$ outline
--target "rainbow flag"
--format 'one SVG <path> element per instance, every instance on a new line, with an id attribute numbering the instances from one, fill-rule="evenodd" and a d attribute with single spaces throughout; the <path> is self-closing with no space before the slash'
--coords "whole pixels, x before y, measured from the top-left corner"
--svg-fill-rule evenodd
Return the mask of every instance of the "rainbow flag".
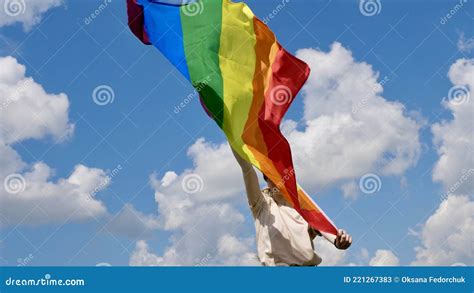
<path id="1" fill-rule="evenodd" d="M 336 227 L 296 182 L 290 147 L 287 141 L 280 131 L 280 123 L 292 102 L 310 74 L 310 69 L 306 64 L 289 53 L 280 45 L 272 31 L 261 21 L 257 18 L 245 3 L 235 3 L 229 0 L 199 0 L 183 4 L 155 0 L 127 0 L 129 25 L 132 32 L 145 44 L 153 44 L 192 84 L 198 91 L 205 110 L 224 132 L 232 148 L 242 157 L 260 170 L 277 185 L 289 202 L 311 226 L 320 231 L 336 235 Z"/>

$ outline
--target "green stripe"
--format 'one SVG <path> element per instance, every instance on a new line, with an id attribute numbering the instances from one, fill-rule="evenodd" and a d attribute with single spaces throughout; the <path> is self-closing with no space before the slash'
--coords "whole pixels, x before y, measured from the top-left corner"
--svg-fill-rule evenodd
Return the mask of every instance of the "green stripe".
<path id="1" fill-rule="evenodd" d="M 198 90 L 203 101 L 217 123 L 222 129 L 223 123 L 223 81 L 219 64 L 219 55 L 222 20 L 222 1 L 214 0 L 201 0 L 193 5 L 192 9 L 185 6 L 181 7 L 181 19 L 183 34 L 183 39 L 186 58 L 191 80 L 194 87 Z"/>

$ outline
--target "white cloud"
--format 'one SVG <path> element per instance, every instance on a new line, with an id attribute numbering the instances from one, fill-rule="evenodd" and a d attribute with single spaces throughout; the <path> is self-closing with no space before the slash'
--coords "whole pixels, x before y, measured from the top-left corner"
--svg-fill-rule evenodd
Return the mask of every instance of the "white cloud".
<path id="1" fill-rule="evenodd" d="M 22 160 L 18 153 L 9 146 L 3 144 L 0 139 L 0 179 L 4 179 L 7 175 L 12 174 L 25 167 L 27 165 Z"/>
<path id="2" fill-rule="evenodd" d="M 459 96 L 455 96 L 454 91 L 451 91 L 451 96 L 443 101 L 443 105 L 452 112 L 452 119 L 434 124 L 432 128 L 435 143 L 439 157 L 433 171 L 433 180 L 441 182 L 448 193 L 459 194 L 471 194 L 474 188 L 474 98 L 471 93 L 474 86 L 474 59 L 458 59 L 451 67 L 448 75 L 451 81 L 458 89 Z"/>
<path id="3" fill-rule="evenodd" d="M 319 237 L 314 240 L 315 249 L 322 258 L 322 262 L 319 266 L 368 266 L 366 265 L 375 266 L 398 266 L 400 265 L 398 257 L 391 251 L 382 249 L 376 250 L 374 255 L 371 259 L 368 249 L 363 248 L 357 253 L 354 252 L 355 247 L 352 247 L 347 250 L 336 250 L 333 244 Z M 353 261 L 349 261 L 350 258 Z"/>
<path id="4" fill-rule="evenodd" d="M 155 191 L 155 199 L 158 205 L 158 219 L 160 227 L 165 230 L 172 232 L 169 245 L 164 249 L 164 254 L 159 256 L 150 252 L 146 243 L 141 241 L 137 242 L 137 247 L 130 260 L 130 265 L 242 265 L 254 263 L 253 234 L 243 238 L 235 236 L 242 232 L 243 224 L 246 220 L 244 215 L 236 209 L 235 204 L 246 202 L 241 171 L 231 153 L 227 143 L 216 145 L 199 139 L 188 149 L 188 154 L 193 162 L 193 168 L 186 170 L 179 175 L 172 171 L 166 172 L 162 179 L 158 179 L 155 174 L 151 178 L 151 183 Z M 246 215 L 249 221 L 253 221 L 249 210 Z M 194 180 L 191 184 L 185 180 Z"/>
<path id="5" fill-rule="evenodd" d="M 255 253 L 251 252 L 253 248 L 254 239 L 251 237 L 241 240 L 229 234 L 224 234 L 218 241 L 218 254 L 219 258 L 223 260 L 223 265 L 231 265 L 254 266 L 259 266 L 260 263 Z"/>
<path id="6" fill-rule="evenodd" d="M 242 173 L 231 153 L 227 143 L 216 145 L 207 142 L 200 137 L 188 150 L 188 156 L 190 156 L 193 162 L 194 168 L 186 170 L 178 176 L 174 171 L 167 172 L 161 180 L 157 180 L 156 176 L 152 176 L 151 182 L 156 191 L 155 198 L 159 206 L 159 213 L 165 229 L 176 229 L 186 224 L 189 219 L 188 213 L 195 210 L 199 207 L 206 206 L 206 203 L 223 204 L 225 200 L 244 200 Z M 191 190 L 191 193 L 186 193 L 182 185 L 191 184 L 188 180 L 192 180 L 191 174 L 199 179 L 197 182 L 196 190 Z"/>
<path id="7" fill-rule="evenodd" d="M 361 248 L 360 252 L 359 253 L 359 258 L 363 259 L 364 260 L 368 259 L 369 257 L 369 252 L 367 248 Z"/>
<path id="8" fill-rule="evenodd" d="M 170 248 L 165 252 L 164 256 L 159 256 L 152 252 L 150 252 L 150 246 L 143 240 L 137 241 L 135 249 L 132 253 L 130 258 L 129 265 L 134 266 L 159 266 L 188 265 L 201 266 L 214 265 L 237 266 L 259 266 L 260 264 L 255 253 L 249 252 L 252 250 L 253 238 L 248 238 L 240 240 L 234 236 L 228 234 L 224 234 L 219 239 L 217 245 L 217 251 L 214 253 L 208 253 L 204 255 L 197 261 L 190 263 L 183 262 L 181 257 L 178 256 L 179 252 L 174 248 Z"/>
<path id="9" fill-rule="evenodd" d="M 312 49 L 299 50 L 297 55 L 312 67 L 312 74 L 303 90 L 304 104 L 304 130 L 298 130 L 295 122 L 285 122 L 285 130 L 292 147 L 298 178 L 305 188 L 318 190 L 323 186 L 341 181 L 350 181 L 370 172 L 376 172 L 382 175 L 401 175 L 417 162 L 420 152 L 419 131 L 421 124 L 406 114 L 406 109 L 401 103 L 389 101 L 382 97 L 383 85 L 391 81 L 385 78 L 378 84 L 379 76 L 368 63 L 355 61 L 350 52 L 339 43 L 334 43 L 329 52 Z M 345 189 L 346 195 L 352 195 L 353 188 L 348 184 Z"/>
<path id="10" fill-rule="evenodd" d="M 351 198 L 353 199 L 357 197 L 357 196 L 360 192 L 359 186 L 355 181 L 351 181 L 342 185 L 341 188 L 343 192 L 344 197 L 347 198 Z"/>
<path id="11" fill-rule="evenodd" d="M 374 257 L 369 261 L 369 265 L 372 266 L 399 266 L 400 263 L 398 258 L 392 251 L 388 250 L 382 250 L 382 249 L 376 251 Z"/>
<path id="12" fill-rule="evenodd" d="M 203 190 L 193 196 L 196 201 L 207 201 L 220 200 L 242 195 L 243 185 L 242 173 L 231 153 L 230 148 L 227 143 L 215 145 L 207 142 L 201 138 L 196 141 L 189 149 L 188 154 L 193 160 L 194 167 L 193 172 L 199 175 L 203 180 Z M 188 173 L 185 171 L 183 175 Z"/>
<path id="13" fill-rule="evenodd" d="M 81 220 L 99 216 L 104 214 L 106 210 L 102 203 L 93 197 L 94 189 L 98 186 L 107 181 L 107 177 L 103 170 L 90 168 L 78 164 L 71 175 L 65 179 L 60 179 L 56 182 L 49 181 L 52 174 L 50 167 L 43 163 L 37 163 L 32 166 L 31 170 L 22 174 L 25 184 L 25 190 L 17 194 L 8 192 L 5 188 L 0 189 L 0 211 L 6 220 L 6 224 L 38 225 L 53 222 L 61 222 L 67 220 Z"/>
<path id="14" fill-rule="evenodd" d="M 314 241 L 313 241 L 316 253 L 322 258 L 322 262 L 321 262 L 320 266 L 328 266 L 345 265 L 346 260 L 347 252 L 346 250 L 340 250 L 336 249 L 334 245 L 325 239 L 321 237 L 316 237 Z"/>
<path id="15" fill-rule="evenodd" d="M 45 12 L 52 8 L 60 6 L 65 1 L 61 0 L 0 0 L 1 7 L 0 12 L 0 27 L 11 25 L 17 23 L 21 23 L 25 31 L 29 31 L 32 27 L 40 22 Z"/>
<path id="16" fill-rule="evenodd" d="M 433 215 L 431 215 L 422 228 L 420 237 L 422 244 L 416 248 L 416 260 L 412 262 L 412 265 L 451 265 L 460 262 L 469 265 L 474 265 L 474 240 L 472 235 L 474 235 L 474 201 L 470 200 L 467 196 L 456 196 L 452 195 L 443 201 Z"/>
<path id="17" fill-rule="evenodd" d="M 74 130 L 74 125 L 70 123 L 68 118 L 69 102 L 66 94 L 48 94 L 41 85 L 37 83 L 31 78 L 25 76 L 25 67 L 17 62 L 14 57 L 0 57 L 0 178 L 2 185 L 0 189 L 0 214 L 2 214 L 2 225 L 31 224 L 39 224 L 69 220 L 80 220 L 104 214 L 106 209 L 101 202 L 94 198 L 97 187 L 105 187 L 110 183 L 104 171 L 99 169 L 89 168 L 82 165 L 77 165 L 69 177 L 51 181 L 53 170 L 43 162 L 38 162 L 31 164 L 24 162 L 12 145 L 30 139 L 42 139 L 49 136 L 58 141 L 68 138 Z"/>
<path id="18" fill-rule="evenodd" d="M 474 38 L 466 38 L 464 34 L 465 33 L 461 33 L 457 43 L 458 50 L 459 50 L 462 52 L 467 53 L 471 52 L 474 48 Z"/>
<path id="19" fill-rule="evenodd" d="M 135 239 L 149 237 L 151 233 L 160 227 L 159 221 L 155 215 L 147 215 L 141 212 L 136 210 L 131 204 L 127 203 L 113 219 L 107 224 L 107 228 L 110 232 L 115 233 L 120 235 L 124 235 L 130 238 Z"/>
<path id="20" fill-rule="evenodd" d="M 194 168 L 185 170 L 180 176 L 171 171 L 165 174 L 161 182 L 154 180 L 152 181 L 155 188 L 159 191 L 156 195 L 158 201 L 163 198 L 163 194 L 181 194 L 174 197 L 175 203 L 184 208 L 192 204 L 202 202 L 207 202 L 219 200 L 230 199 L 237 196 L 243 189 L 243 184 L 241 171 L 231 153 L 228 144 L 224 143 L 216 145 L 207 142 L 201 137 L 189 148 L 187 154 L 193 161 Z M 192 184 L 192 176 L 189 182 L 185 181 L 187 175 L 197 175 L 200 182 L 196 182 L 198 190 L 189 194 L 183 191 L 183 184 L 187 183 Z M 167 217 L 170 221 L 168 225 L 175 225 L 173 217 Z M 162 209 L 161 212 L 166 213 L 170 209 Z M 176 219 L 177 222 L 182 219 Z"/>
<path id="21" fill-rule="evenodd" d="M 46 93 L 43 87 L 37 83 L 30 77 L 25 76 L 26 69 L 24 65 L 19 64 L 15 58 L 9 56 L 0 58 L 0 141 L 7 145 L 28 139 L 38 139 L 49 135 L 53 137 L 57 140 L 62 140 L 66 138 L 73 132 L 74 126 L 68 122 L 68 118 L 69 102 L 67 96 L 63 93 L 55 95 Z"/>
<path id="22" fill-rule="evenodd" d="M 432 130 L 436 147 L 439 157 L 433 169 L 433 180 L 442 183 L 445 192 L 439 207 L 428 219 L 424 224 L 420 232 L 413 233 L 421 239 L 421 245 L 415 248 L 416 252 L 416 258 L 411 264 L 416 265 L 450 265 L 461 263 L 474 265 L 474 242 L 473 238 L 474 230 L 474 204 L 472 200 L 474 184 L 474 103 L 471 96 L 471 92 L 474 87 L 474 59 L 458 59 L 450 68 L 448 76 L 454 86 L 448 95 L 443 101 L 443 106 L 452 112 L 452 119 L 434 124 Z"/>
<path id="23" fill-rule="evenodd" d="M 132 254 L 130 258 L 129 263 L 131 266 L 155 266 L 162 265 L 163 261 L 163 258 L 159 257 L 158 256 L 154 254 L 149 252 L 149 247 L 147 243 L 143 240 L 139 240 L 141 241 L 137 241 L 135 249 Z"/>

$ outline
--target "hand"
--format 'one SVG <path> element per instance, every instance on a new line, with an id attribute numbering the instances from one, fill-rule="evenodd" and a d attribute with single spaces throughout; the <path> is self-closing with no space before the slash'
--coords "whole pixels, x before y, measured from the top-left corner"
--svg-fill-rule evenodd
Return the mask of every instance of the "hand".
<path id="1" fill-rule="evenodd" d="M 339 229 L 337 233 L 337 236 L 335 240 L 334 239 L 334 244 L 336 248 L 344 250 L 350 247 L 352 242 L 352 237 L 343 230 L 341 229 Z"/>

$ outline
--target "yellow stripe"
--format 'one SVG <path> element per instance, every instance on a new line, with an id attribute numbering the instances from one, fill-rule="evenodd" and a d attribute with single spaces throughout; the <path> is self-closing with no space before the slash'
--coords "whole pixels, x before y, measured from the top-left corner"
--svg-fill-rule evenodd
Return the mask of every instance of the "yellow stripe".
<path id="1" fill-rule="evenodd" d="M 259 168 L 259 165 L 252 153 L 244 144 L 242 135 L 252 102 L 253 96 L 253 80 L 256 62 L 256 55 L 255 50 L 256 38 L 254 30 L 254 15 L 250 9 L 243 3 L 234 3 L 228 0 L 224 0 L 223 6 L 222 17 L 221 37 L 219 55 L 219 59 L 220 67 L 223 79 L 224 105 L 224 117 L 223 130 L 226 134 L 229 141 L 235 150 L 245 159 L 249 160 Z"/>

